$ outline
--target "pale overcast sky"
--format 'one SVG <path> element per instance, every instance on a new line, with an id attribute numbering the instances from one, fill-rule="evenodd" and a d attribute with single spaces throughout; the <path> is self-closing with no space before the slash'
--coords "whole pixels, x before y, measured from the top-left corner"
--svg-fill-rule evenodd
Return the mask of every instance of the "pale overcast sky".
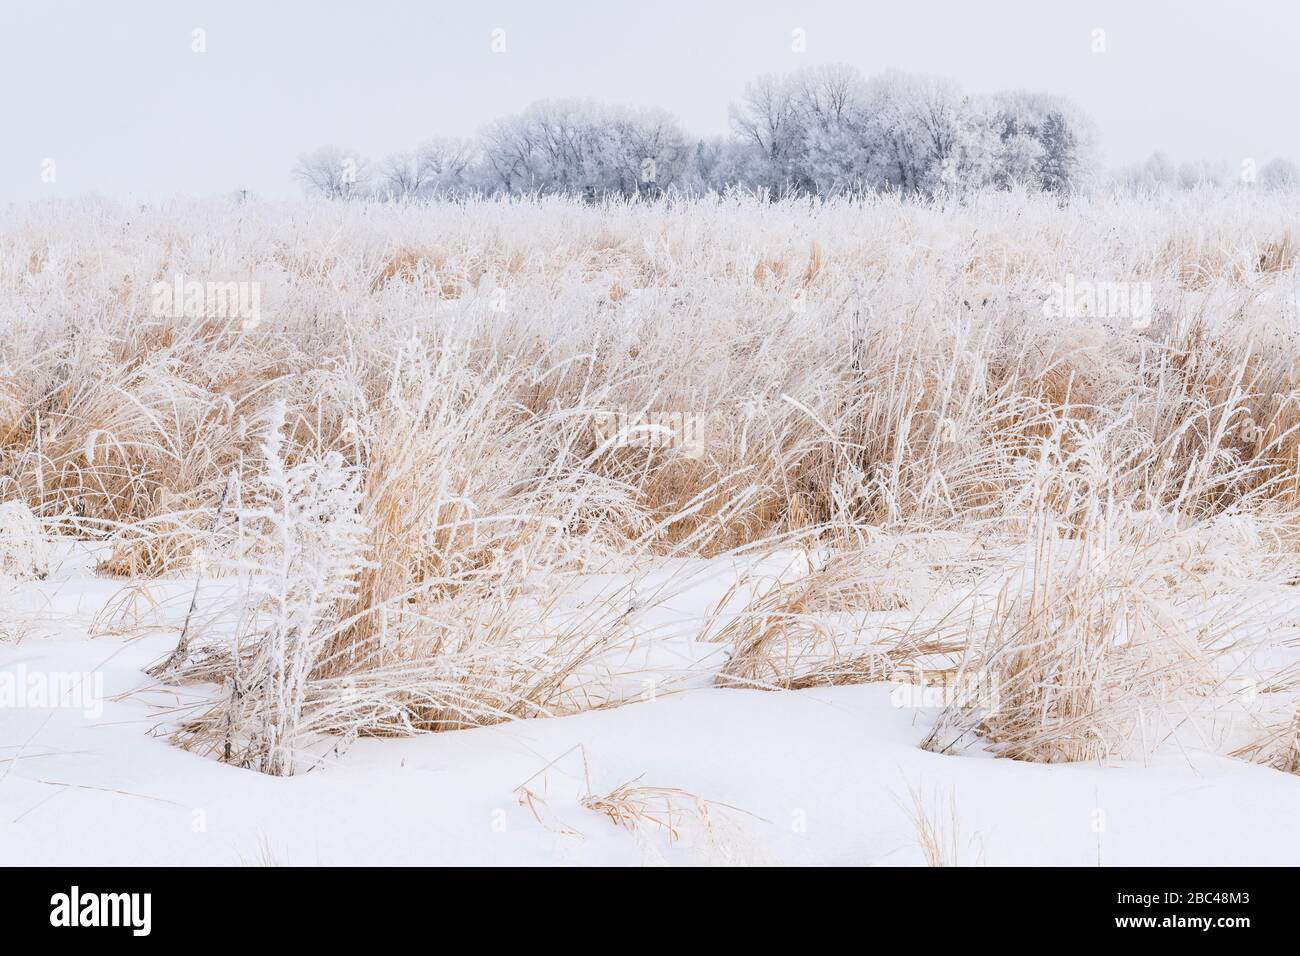
<path id="1" fill-rule="evenodd" d="M 0 201 L 97 192 L 107 196 L 211 195 L 245 187 L 270 198 L 298 194 L 287 173 L 298 155 L 322 143 L 336 143 L 375 157 L 435 134 L 470 135 L 494 116 L 518 111 L 537 98 L 580 96 L 671 110 L 690 134 L 724 132 L 728 105 L 757 74 L 829 62 L 848 62 L 868 74 L 891 68 L 949 76 L 972 94 L 1017 87 L 1069 95 L 1097 119 L 1108 166 L 1138 161 L 1160 148 L 1177 160 L 1202 158 L 1233 163 L 1287 154 L 1300 162 L 1300 4 L 1285 2 L 982 0 L 768 2 L 764 0 L 655 0 L 651 2 L 449 2 L 241 0 L 44 1 L 6 4 L 0 22 L 0 86 L 6 93 L 0 140 Z M 806 31 L 806 53 L 791 51 L 794 29 Z M 205 30 L 206 53 L 191 51 L 195 28 Z M 505 30 L 506 52 L 492 52 L 492 31 Z M 1092 52 L 1094 29 L 1105 30 L 1105 53 Z M 55 183 L 42 182 L 42 163 L 54 159 Z"/>

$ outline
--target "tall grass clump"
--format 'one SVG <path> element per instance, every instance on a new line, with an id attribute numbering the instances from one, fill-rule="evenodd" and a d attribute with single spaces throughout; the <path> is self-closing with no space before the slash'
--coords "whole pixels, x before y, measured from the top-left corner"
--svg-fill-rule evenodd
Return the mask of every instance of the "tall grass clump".
<path id="1" fill-rule="evenodd" d="M 197 664 L 184 657 L 175 663 L 197 674 L 209 674 L 225 685 L 218 703 L 183 726 L 181 739 L 220 740 L 223 758 L 274 775 L 292 775 L 303 722 L 313 720 L 321 704 L 309 683 L 333 638 L 344 625 L 343 612 L 355 603 L 357 575 L 365 568 L 365 530 L 359 516 L 359 475 L 334 452 L 287 467 L 283 459 L 283 408 L 274 406 L 266 423 L 261 470 L 235 515 L 239 533 L 235 569 L 244 583 L 243 614 L 228 646 L 200 646 Z"/>

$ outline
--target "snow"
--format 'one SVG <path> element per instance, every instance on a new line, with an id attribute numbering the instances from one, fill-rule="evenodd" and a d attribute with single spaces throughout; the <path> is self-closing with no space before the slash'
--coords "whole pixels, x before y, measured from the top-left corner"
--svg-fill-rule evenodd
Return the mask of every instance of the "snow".
<path id="1" fill-rule="evenodd" d="M 997 865 L 1282 865 L 1300 859 L 1300 832 L 1292 825 L 1300 778 L 1186 745 L 1142 763 L 1043 765 L 994 759 L 974 748 L 953 756 L 919 749 L 936 711 L 900 707 L 889 683 L 775 692 L 693 686 L 618 707 L 413 738 L 315 741 L 316 768 L 285 779 L 241 769 L 177 748 L 164 735 L 194 689 L 156 688 L 143 670 L 172 650 L 194 581 L 123 582 L 94 576 L 95 547 L 61 540 L 48 578 L 14 583 L 13 606 L 27 626 L 0 644 L 0 674 L 82 676 L 100 683 L 101 707 L 47 705 L 32 696 L 0 711 L 0 864 L 126 865 L 147 864 L 669 864 L 764 863 L 921 865 L 914 819 L 916 794 L 940 827 L 957 830 L 957 863 Z M 673 788 L 707 801 L 709 827 L 688 818 L 677 841 L 652 826 L 629 832 L 580 802 L 634 780 L 638 786 Z M 688 641 L 688 614 L 714 608 L 735 580 L 736 569 L 695 561 L 672 565 L 659 582 L 676 582 L 671 612 L 651 623 L 695 652 L 719 646 Z M 134 637 L 119 633 L 105 609 L 125 606 L 134 599 Z M 200 610 L 217 605 L 224 582 L 201 588 Z M 767 558 L 773 579 L 793 572 L 788 558 Z M 592 594 L 619 584 L 611 577 L 590 582 Z M 636 667 L 659 667 L 662 655 L 648 654 Z M 531 807 L 518 799 L 523 785 L 534 797 Z"/>

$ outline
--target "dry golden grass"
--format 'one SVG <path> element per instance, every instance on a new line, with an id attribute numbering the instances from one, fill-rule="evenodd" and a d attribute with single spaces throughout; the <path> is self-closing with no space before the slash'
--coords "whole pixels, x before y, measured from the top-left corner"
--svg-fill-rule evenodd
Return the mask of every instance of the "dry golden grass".
<path id="1" fill-rule="evenodd" d="M 733 648 L 719 683 L 783 688 L 876 679 L 896 668 L 991 668 L 1002 682 L 1007 709 L 988 723 L 952 709 L 942 727 L 1029 760 L 1083 759 L 1124 749 L 1142 702 L 1172 686 L 1194 696 L 1224 627 L 1178 629 L 1154 610 L 1161 600 L 1238 599 L 1243 591 L 1217 571 L 1219 556 L 1170 558 L 1170 551 L 1227 515 L 1264 527 L 1259 562 L 1284 562 L 1295 553 L 1300 417 L 1293 195 L 1225 199 L 1211 194 L 1171 199 L 1087 199 L 1062 206 L 1041 196 L 993 195 L 927 205 L 882 198 L 807 206 L 736 198 L 655 205 L 504 201 L 429 207 L 37 207 L 4 211 L 1 279 L 0 498 L 16 497 L 63 530 L 115 543 L 101 570 L 136 577 L 193 572 L 228 474 L 249 488 L 265 473 L 261 423 L 271 407 L 283 408 L 285 467 L 334 455 L 357 475 L 366 560 L 305 683 L 303 732 L 387 734 L 446 729 L 605 705 L 580 675 L 628 634 L 617 601 L 556 624 L 570 581 L 612 564 L 802 547 L 819 556 L 808 574 L 762 595 L 713 635 Z M 150 285 L 179 275 L 202 280 L 252 275 L 261 288 L 261 322 L 153 315 Z M 1140 329 L 1125 316 L 1045 319 L 1042 301 L 1065 278 L 1150 284 L 1156 314 Z M 594 423 L 609 414 L 697 416 L 702 445 L 601 441 Z M 203 645 L 175 677 L 231 683 L 243 652 Z M 970 554 L 955 560 L 879 552 L 881 535 L 911 540 L 961 535 Z M 220 712 L 191 724 L 197 746 L 221 745 Z M 1137 613 L 1143 637 L 1117 650 L 1111 637 Z M 1104 574 L 1077 556 L 1091 549 L 1123 557 Z M 969 592 L 956 610 L 931 603 L 938 586 Z M 1008 567 L 1030 568 L 1024 587 L 1006 587 Z M 1001 600 L 997 624 L 976 612 Z M 1060 559 L 1023 561 L 1043 549 Z"/>
<path id="2" fill-rule="evenodd" d="M 1269 730 L 1264 737 L 1234 752 L 1234 756 L 1242 757 L 1287 773 L 1300 774 L 1300 722 L 1294 719 Z"/>
<path id="3" fill-rule="evenodd" d="M 709 803 L 695 795 L 677 788 L 641 786 L 638 778 L 620 785 L 606 795 L 589 794 L 580 801 L 584 808 L 605 815 L 612 823 L 629 831 L 656 830 L 666 834 L 669 844 L 675 843 L 682 838 L 684 828 L 698 826 L 709 829 Z"/>
<path id="4" fill-rule="evenodd" d="M 922 790 L 919 786 L 909 786 L 910 805 L 905 808 L 917 835 L 917 842 L 927 867 L 954 867 L 960 865 L 960 827 L 958 817 L 955 790 L 949 790 L 946 807 L 941 795 L 937 794 L 934 809 L 928 806 Z"/>

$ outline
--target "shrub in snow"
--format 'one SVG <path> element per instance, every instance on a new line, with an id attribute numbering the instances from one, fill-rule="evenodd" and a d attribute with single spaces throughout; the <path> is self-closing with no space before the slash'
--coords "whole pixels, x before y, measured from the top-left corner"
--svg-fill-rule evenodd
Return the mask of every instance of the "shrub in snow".
<path id="1" fill-rule="evenodd" d="M 49 545 L 38 519 L 24 503 L 14 500 L 0 503 L 0 574 L 22 579 L 43 578 L 48 573 L 49 559 Z"/>
<path id="2" fill-rule="evenodd" d="M 236 511 L 237 521 L 251 540 L 245 541 L 240 570 L 248 576 L 243 622 L 228 658 L 226 697 L 185 729 L 194 738 L 220 743 L 223 758 L 276 776 L 294 773 L 294 753 L 315 670 L 342 627 L 342 611 L 354 601 L 357 574 L 367 565 L 362 556 L 366 533 L 359 515 L 359 473 L 334 452 L 286 467 L 283 454 L 284 406 L 273 407 L 263 448 L 265 467 L 252 489 L 251 500 Z"/>

